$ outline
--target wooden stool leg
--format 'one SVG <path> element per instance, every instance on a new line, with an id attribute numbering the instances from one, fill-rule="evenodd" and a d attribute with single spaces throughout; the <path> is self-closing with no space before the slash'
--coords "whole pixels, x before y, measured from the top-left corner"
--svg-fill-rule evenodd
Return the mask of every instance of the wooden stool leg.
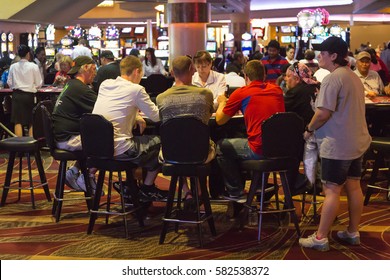
<path id="1" fill-rule="evenodd" d="M 64 192 L 65 181 L 66 173 L 66 169 L 67 163 L 66 161 L 62 161 L 60 162 L 59 173 L 59 178 L 57 178 L 56 194 L 57 200 L 55 209 L 54 209 L 55 213 L 54 213 L 57 224 L 58 223 L 60 219 L 62 208 Z M 54 208 L 54 203 L 53 202 L 53 206 Z"/>
<path id="2" fill-rule="evenodd" d="M 9 160 L 8 162 L 6 174 L 5 181 L 3 188 L 3 191 L 1 200 L 1 204 L 0 206 L 4 206 L 6 201 L 7 196 L 8 194 L 12 176 L 13 169 L 16 153 L 14 152 L 10 152 L 9 155 Z"/>
<path id="3" fill-rule="evenodd" d="M 101 193 L 104 181 L 105 175 L 105 170 L 99 170 L 99 174 L 97 183 L 96 190 L 93 202 L 92 210 L 94 211 L 98 211 L 100 203 Z M 93 230 L 94 225 L 97 218 L 97 213 L 91 212 L 90 215 L 90 219 L 87 231 L 87 234 L 91 234 Z"/>
<path id="4" fill-rule="evenodd" d="M 378 152 L 375 158 L 373 169 L 369 180 L 368 185 L 375 185 L 377 178 L 379 170 L 380 160 L 381 156 L 380 158 L 379 152 Z M 364 205 L 368 205 L 369 201 L 370 198 L 373 192 L 373 188 L 372 188 L 368 186 L 367 187 L 366 193 L 364 201 Z"/>
<path id="5" fill-rule="evenodd" d="M 35 157 L 36 163 L 40 178 L 41 184 L 43 184 L 42 188 L 43 187 L 47 201 L 51 202 L 50 190 L 49 189 L 46 177 L 44 170 L 43 163 L 42 165 L 42 160 L 41 156 L 40 151 L 36 151 L 34 155 Z"/>
<path id="6" fill-rule="evenodd" d="M 205 176 L 203 176 L 199 178 L 200 181 L 201 197 L 203 201 L 205 212 L 207 217 L 211 217 L 208 220 L 209 227 L 211 232 L 213 236 L 216 236 L 216 230 L 214 221 L 211 207 L 210 203 L 209 194 L 207 188 L 207 177 Z"/>
<path id="7" fill-rule="evenodd" d="M 171 177 L 170 188 L 169 186 L 169 191 L 164 218 L 170 219 L 174 201 L 174 196 L 176 191 L 176 187 L 178 179 L 177 175 Z M 163 244 L 165 239 L 166 234 L 168 229 L 169 223 L 168 221 L 163 221 L 163 225 L 162 230 L 160 234 L 160 237 L 159 244 Z"/>
<path id="8" fill-rule="evenodd" d="M 37 207 L 35 207 L 34 190 L 34 184 L 32 174 L 31 160 L 31 156 L 30 153 L 27 153 L 27 157 L 28 173 L 29 177 L 30 191 L 32 204 L 32 208 L 34 209 Z"/>
<path id="9" fill-rule="evenodd" d="M 290 191 L 290 188 L 288 183 L 287 176 L 286 172 L 280 172 L 283 174 L 280 174 L 281 179 L 284 193 L 285 197 L 285 202 L 287 206 L 289 209 L 293 209 L 294 207 Z M 295 209 L 294 211 L 291 211 L 291 217 L 296 229 L 298 236 L 301 236 L 300 228 L 299 227 L 298 218 L 296 214 L 296 213 Z"/>

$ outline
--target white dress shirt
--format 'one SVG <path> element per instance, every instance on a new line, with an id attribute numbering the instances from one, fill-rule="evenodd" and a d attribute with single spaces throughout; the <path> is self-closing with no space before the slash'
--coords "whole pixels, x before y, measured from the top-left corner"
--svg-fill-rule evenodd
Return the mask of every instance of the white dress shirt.
<path id="1" fill-rule="evenodd" d="M 226 84 L 230 87 L 242 87 L 246 85 L 245 79 L 234 72 L 229 72 L 231 73 L 225 74 Z"/>
<path id="2" fill-rule="evenodd" d="M 26 92 L 30 92 L 34 93 L 38 91 L 36 90 L 41 87 L 43 83 L 43 81 L 39 70 L 38 65 L 25 59 L 21 59 L 20 61 L 11 65 L 10 68 L 7 83 L 11 89 L 16 89 L 21 90 Z"/>
<path id="3" fill-rule="evenodd" d="M 192 84 L 195 85 L 199 87 L 206 88 L 210 89 L 213 94 L 214 100 L 214 108 L 216 104 L 217 106 L 217 97 L 220 95 L 224 94 L 226 90 L 226 82 L 225 75 L 221 73 L 211 70 L 206 82 L 207 83 L 203 83 L 198 73 L 196 71 L 194 74 L 192 78 Z"/>

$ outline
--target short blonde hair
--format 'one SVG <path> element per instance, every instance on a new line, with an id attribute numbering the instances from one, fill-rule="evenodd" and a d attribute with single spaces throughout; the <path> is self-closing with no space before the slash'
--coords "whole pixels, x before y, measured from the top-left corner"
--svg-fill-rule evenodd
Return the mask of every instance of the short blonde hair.
<path id="1" fill-rule="evenodd" d="M 120 65 L 120 69 L 121 75 L 125 75 L 128 76 L 132 74 L 135 69 L 142 69 L 142 64 L 139 58 L 131 55 L 132 56 L 126 56 L 125 58 L 121 60 Z"/>
<path id="2" fill-rule="evenodd" d="M 68 66 L 72 66 L 73 61 L 71 57 L 67 56 L 63 56 L 59 61 L 59 64 L 66 63 L 70 65 Z"/>

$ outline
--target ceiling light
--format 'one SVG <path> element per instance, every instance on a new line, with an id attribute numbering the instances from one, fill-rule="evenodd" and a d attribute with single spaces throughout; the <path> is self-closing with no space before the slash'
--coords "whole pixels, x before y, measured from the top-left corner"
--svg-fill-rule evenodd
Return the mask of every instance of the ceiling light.
<path id="1" fill-rule="evenodd" d="M 114 5 L 114 1 L 111 1 L 107 0 L 105 1 L 104 1 L 99 4 L 98 3 L 98 7 L 113 7 Z"/>

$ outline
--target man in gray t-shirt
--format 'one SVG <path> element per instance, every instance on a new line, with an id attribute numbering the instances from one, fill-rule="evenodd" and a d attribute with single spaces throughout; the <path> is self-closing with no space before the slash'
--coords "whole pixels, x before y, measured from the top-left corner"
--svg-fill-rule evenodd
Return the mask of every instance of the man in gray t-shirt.
<path id="1" fill-rule="evenodd" d="M 368 132 L 365 116 L 364 88 L 360 80 L 354 72 L 347 66 L 348 62 L 346 59 L 348 47 L 345 41 L 338 37 L 330 37 L 321 44 L 317 46 L 317 50 L 321 51 L 319 58 L 320 67 L 329 70 L 330 74 L 324 78 L 316 102 L 316 111 L 305 132 L 304 136 L 307 140 L 314 131 L 320 145 L 319 152 L 321 160 L 321 179 L 325 196 L 319 227 L 317 232 L 306 238 L 300 238 L 299 243 L 302 247 L 311 248 L 321 251 L 329 251 L 329 242 L 327 237 L 338 212 L 341 190 L 345 187 L 349 205 L 349 224 L 346 230 L 337 232 L 338 239 L 354 245 L 360 244 L 360 237 L 358 228 L 363 208 L 363 196 L 360 184 L 362 157 L 370 144 L 371 138 Z"/>

